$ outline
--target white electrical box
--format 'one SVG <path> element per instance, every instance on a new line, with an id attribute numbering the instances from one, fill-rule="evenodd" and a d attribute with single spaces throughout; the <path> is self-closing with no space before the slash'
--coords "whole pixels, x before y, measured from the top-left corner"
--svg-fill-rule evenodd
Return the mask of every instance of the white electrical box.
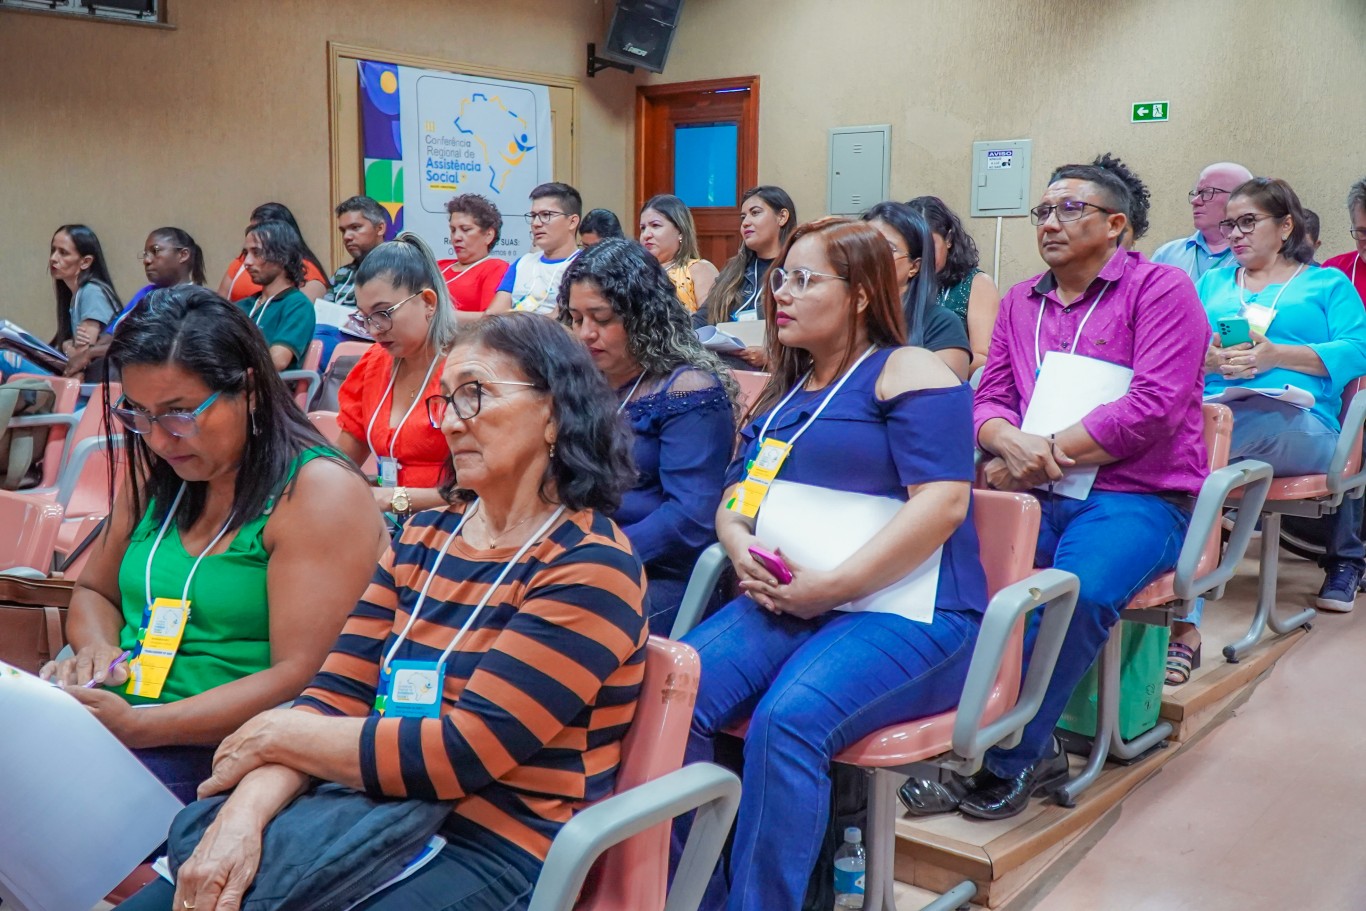
<path id="1" fill-rule="evenodd" d="M 1031 206 L 1029 194 L 1032 140 L 974 141 L 972 151 L 971 216 L 976 217 L 1025 216 Z"/>
<path id="2" fill-rule="evenodd" d="M 890 192 L 890 124 L 869 126 L 833 128 L 829 131 L 828 215 L 851 215 L 860 213 L 879 202 L 886 200 Z"/>

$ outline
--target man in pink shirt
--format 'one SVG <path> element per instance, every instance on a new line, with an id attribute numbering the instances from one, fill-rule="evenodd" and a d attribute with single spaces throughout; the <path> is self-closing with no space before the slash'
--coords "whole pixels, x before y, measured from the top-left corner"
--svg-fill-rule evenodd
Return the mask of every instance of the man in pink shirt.
<path id="1" fill-rule="evenodd" d="M 958 809 L 971 816 L 996 820 L 1021 813 L 1033 793 L 1051 792 L 1067 780 L 1067 762 L 1052 733 L 1070 695 L 1094 661 L 1127 602 L 1151 579 L 1174 566 L 1189 522 L 1190 499 L 1207 475 L 1201 406 L 1204 354 L 1211 332 L 1191 279 L 1180 268 L 1155 264 L 1123 247 L 1133 203 L 1130 191 L 1113 173 L 1090 164 L 1060 167 L 1032 213 L 1039 249 L 1049 270 L 1010 289 L 1003 301 L 973 409 L 978 445 L 985 451 L 984 478 L 997 489 L 1031 491 L 1039 498 L 1043 514 L 1035 564 L 1073 571 L 1081 580 L 1080 600 L 1043 703 L 1015 749 L 989 751 L 981 772 L 935 793 L 933 784 L 912 780 L 902 794 L 910 808 L 943 809 L 944 797 L 961 797 Z M 1048 435 L 1021 430 L 1041 375 L 1062 365 L 1123 381 L 1125 367 L 1133 371 L 1126 392 L 1111 402 L 1092 407 L 1079 421 Z M 1095 470 L 1093 487 L 1070 496 L 1053 490 L 1067 471 L 1071 476 Z M 1084 381 L 1063 390 L 1063 399 L 1075 393 L 1088 405 Z"/>
<path id="2" fill-rule="evenodd" d="M 1350 233 L 1356 244 L 1356 249 L 1333 257 L 1324 262 L 1324 266 L 1338 269 L 1348 275 L 1362 300 L 1366 305 L 1366 177 L 1352 185 L 1348 193 L 1347 204 L 1351 226 Z"/>

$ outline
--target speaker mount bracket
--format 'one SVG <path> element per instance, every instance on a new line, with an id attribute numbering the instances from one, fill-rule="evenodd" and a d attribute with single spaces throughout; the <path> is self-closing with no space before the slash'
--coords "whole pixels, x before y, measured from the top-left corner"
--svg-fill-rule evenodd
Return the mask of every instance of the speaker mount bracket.
<path id="1" fill-rule="evenodd" d="M 624 64 L 597 56 L 595 43 L 588 43 L 587 48 L 587 75 L 591 78 L 595 77 L 598 72 L 609 69 L 618 69 L 628 73 L 635 73 L 635 66 Z"/>

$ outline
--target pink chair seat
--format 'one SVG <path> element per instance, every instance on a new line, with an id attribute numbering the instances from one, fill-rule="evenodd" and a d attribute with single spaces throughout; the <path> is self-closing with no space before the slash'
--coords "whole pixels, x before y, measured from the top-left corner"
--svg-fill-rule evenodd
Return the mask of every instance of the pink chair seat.
<path id="1" fill-rule="evenodd" d="M 1294 477 L 1278 478 L 1273 480 L 1267 498 L 1269 500 L 1290 500 L 1309 499 L 1328 496 L 1327 476 L 1323 474 Z"/>
<path id="2" fill-rule="evenodd" d="M 1126 607 L 1126 610 L 1146 609 L 1165 606 L 1173 602 L 1176 598 L 1174 591 L 1175 573 L 1168 572 L 1163 574 L 1144 587 L 1131 601 Z"/>

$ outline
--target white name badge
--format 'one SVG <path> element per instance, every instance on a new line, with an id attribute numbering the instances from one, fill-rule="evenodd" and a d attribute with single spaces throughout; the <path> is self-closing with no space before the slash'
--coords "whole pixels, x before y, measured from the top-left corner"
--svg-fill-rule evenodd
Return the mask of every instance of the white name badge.
<path id="1" fill-rule="evenodd" d="M 1247 303 L 1241 307 L 1240 315 L 1247 319 L 1250 329 L 1261 335 L 1265 336 L 1276 315 L 1275 309 L 1261 304 Z"/>
<path id="2" fill-rule="evenodd" d="M 397 486 L 398 482 L 398 471 L 399 467 L 396 459 L 389 457 L 380 457 L 378 461 L 380 486 L 384 488 L 393 488 Z"/>
<path id="3" fill-rule="evenodd" d="M 440 664 L 420 661 L 395 661 L 389 666 L 391 671 L 389 689 L 384 707 L 384 715 L 396 717 L 420 717 L 435 718 L 441 715 L 444 675 L 444 661 Z"/>

